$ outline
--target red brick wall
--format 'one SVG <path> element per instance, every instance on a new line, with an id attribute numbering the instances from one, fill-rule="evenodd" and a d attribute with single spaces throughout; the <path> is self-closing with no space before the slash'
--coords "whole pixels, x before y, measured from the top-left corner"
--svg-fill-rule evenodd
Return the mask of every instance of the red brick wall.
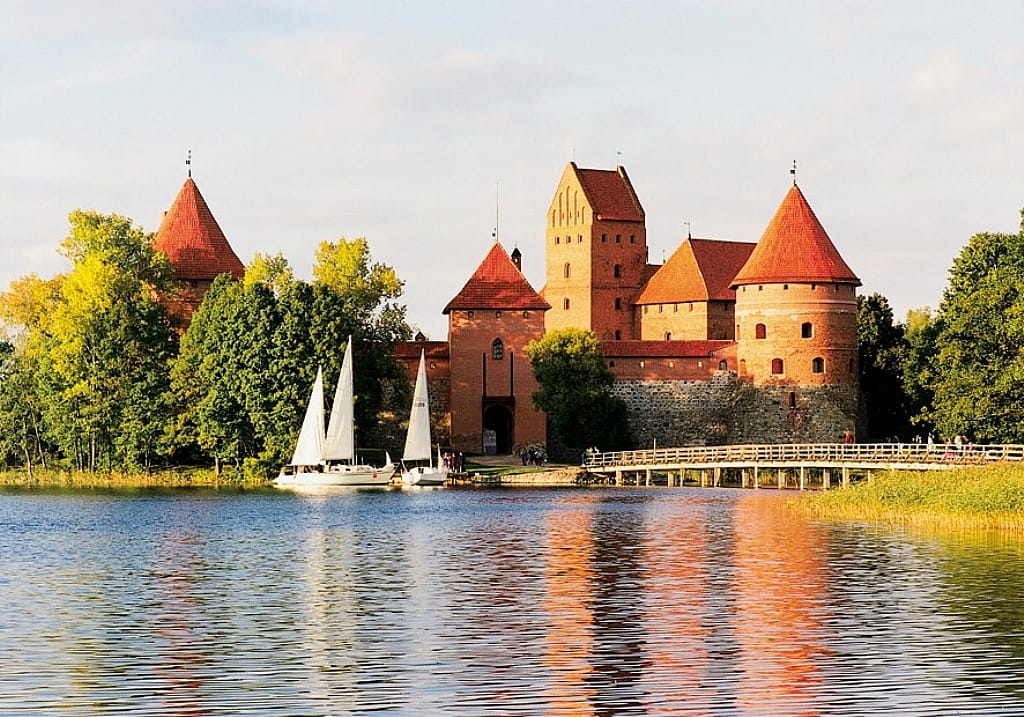
<path id="1" fill-rule="evenodd" d="M 482 402 L 484 394 L 484 366 L 486 362 L 487 396 L 514 396 L 514 442 L 518 444 L 546 441 L 546 417 L 532 408 L 530 397 L 537 387 L 525 350 L 526 344 L 544 336 L 544 311 L 505 310 L 501 311 L 477 309 L 473 311 L 457 310 L 449 313 L 449 330 L 451 385 L 451 424 L 453 449 L 477 453 L 482 452 Z M 492 359 L 492 342 L 499 337 L 504 344 L 504 358 L 499 360 Z"/>
<path id="2" fill-rule="evenodd" d="M 856 288 L 849 284 L 790 284 L 741 285 L 737 290 L 736 315 L 736 336 L 740 378 L 759 384 L 832 385 L 849 385 L 858 383 L 856 319 Z M 772 372 L 772 359 L 782 359 L 783 372 L 777 375 Z M 823 371 L 815 372 L 812 365 L 815 358 L 823 359 Z M 757 324 L 764 324 L 765 338 L 757 339 Z M 810 324 L 810 337 L 804 337 L 801 330 L 804 323 Z"/>

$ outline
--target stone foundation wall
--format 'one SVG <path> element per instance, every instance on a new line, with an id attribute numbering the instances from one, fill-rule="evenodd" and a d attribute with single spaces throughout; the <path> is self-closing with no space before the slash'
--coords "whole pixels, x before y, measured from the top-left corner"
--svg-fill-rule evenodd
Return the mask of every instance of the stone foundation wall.
<path id="1" fill-rule="evenodd" d="M 847 430 L 857 431 L 858 395 L 857 386 L 758 386 L 738 381 L 733 372 L 717 372 L 710 381 L 618 381 L 613 388 L 613 393 L 626 402 L 632 436 L 638 449 L 662 446 L 822 442 L 838 442 Z"/>

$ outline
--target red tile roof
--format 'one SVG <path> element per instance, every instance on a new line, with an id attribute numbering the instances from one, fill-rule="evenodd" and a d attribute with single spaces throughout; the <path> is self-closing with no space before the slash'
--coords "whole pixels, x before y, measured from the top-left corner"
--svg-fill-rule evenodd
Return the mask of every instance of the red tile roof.
<path id="1" fill-rule="evenodd" d="M 500 243 L 495 242 L 477 269 L 457 295 L 444 308 L 443 313 L 447 314 L 454 310 L 482 309 L 527 310 L 546 310 L 552 307 L 535 291 L 512 261 Z"/>
<path id="2" fill-rule="evenodd" d="M 395 357 L 406 360 L 418 359 L 422 350 L 425 354 L 426 358 L 431 359 L 449 359 L 449 345 L 447 341 L 414 341 L 400 342 L 395 345 Z"/>
<path id="3" fill-rule="evenodd" d="M 645 218 L 644 211 L 627 175 L 625 169 L 621 166 L 614 170 L 581 169 L 571 163 L 586 197 L 596 218 L 601 220 L 643 222 Z"/>
<path id="4" fill-rule="evenodd" d="M 194 181 L 189 177 L 166 213 L 153 240 L 154 249 L 166 253 L 173 267 L 176 277 L 183 280 L 212 279 L 221 274 L 228 273 L 240 280 L 244 274 L 244 266 L 232 249 Z"/>
<path id="5" fill-rule="evenodd" d="M 716 351 L 734 345 L 732 341 L 693 340 L 671 341 L 634 340 L 630 341 L 618 341 L 604 340 L 602 344 L 602 351 L 605 358 L 700 358 L 713 356 Z"/>
<path id="6" fill-rule="evenodd" d="M 824 230 L 799 188 L 794 184 L 784 198 L 749 259 L 730 284 L 733 289 L 738 285 L 791 282 L 828 282 L 861 285 L 860 281 L 844 261 Z"/>
<path id="7" fill-rule="evenodd" d="M 735 300 L 735 291 L 729 287 L 731 281 L 750 256 L 755 247 L 754 243 L 688 238 L 648 281 L 635 303 L 640 304 L 658 304 L 716 300 Z"/>

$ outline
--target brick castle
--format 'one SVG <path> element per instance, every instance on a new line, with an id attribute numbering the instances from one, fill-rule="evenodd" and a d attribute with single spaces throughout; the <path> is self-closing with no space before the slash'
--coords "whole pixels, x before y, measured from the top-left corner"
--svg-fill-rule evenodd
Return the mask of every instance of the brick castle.
<path id="1" fill-rule="evenodd" d="M 436 438 L 456 451 L 510 453 L 520 445 L 549 442 L 545 416 L 532 408 L 530 394 L 537 389 L 524 348 L 547 331 L 568 327 L 593 330 L 602 341 L 604 354 L 616 378 L 614 390 L 628 405 L 632 435 L 640 446 L 833 441 L 858 426 L 859 406 L 856 287 L 861 283 L 838 252 L 794 180 L 757 244 L 687 237 L 663 265 L 649 263 L 644 209 L 623 166 L 612 170 L 584 169 L 571 162 L 564 170 L 546 214 L 544 287 L 538 293 L 522 274 L 520 250 L 509 253 L 496 241 L 463 287 L 442 310 L 448 317 L 448 341 L 412 341 L 395 348 L 414 374 L 421 349 L 425 351 Z M 215 275 L 226 272 L 240 277 L 242 268 L 190 176 L 156 234 L 154 246 L 167 253 L 186 289 L 180 310 L 190 315 Z"/>

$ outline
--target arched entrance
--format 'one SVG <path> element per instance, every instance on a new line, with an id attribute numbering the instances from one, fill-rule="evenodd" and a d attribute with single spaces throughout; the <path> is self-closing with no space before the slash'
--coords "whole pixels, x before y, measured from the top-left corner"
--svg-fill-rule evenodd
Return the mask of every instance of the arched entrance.
<path id="1" fill-rule="evenodd" d="M 484 406 L 483 413 L 483 428 L 485 432 L 493 430 L 495 451 L 497 455 L 506 455 L 511 453 L 514 445 L 514 419 L 513 408 L 503 402 Z M 485 445 L 485 453 L 489 446 Z"/>

